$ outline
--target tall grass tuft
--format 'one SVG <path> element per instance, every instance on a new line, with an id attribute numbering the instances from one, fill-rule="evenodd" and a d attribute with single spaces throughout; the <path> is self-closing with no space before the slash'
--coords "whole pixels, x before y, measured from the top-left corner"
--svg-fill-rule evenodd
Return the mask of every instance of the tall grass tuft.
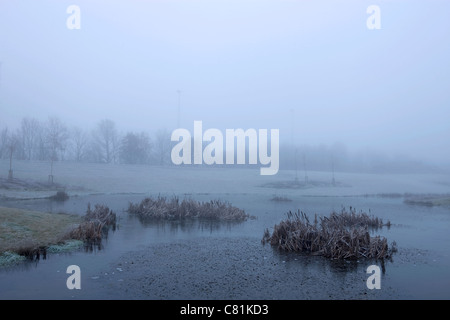
<path id="1" fill-rule="evenodd" d="M 89 203 L 88 205 L 87 211 L 84 217 L 82 222 L 74 229 L 69 232 L 66 236 L 67 239 L 71 239 L 80 240 L 90 243 L 98 244 L 104 236 L 106 236 L 110 227 L 112 227 L 115 231 L 116 223 L 116 214 L 106 206 L 97 204 L 92 211 Z"/>
<path id="2" fill-rule="evenodd" d="M 147 197 L 137 204 L 129 203 L 128 213 L 137 215 L 143 220 L 164 220 L 198 219 L 205 219 L 231 221 L 244 221 L 251 217 L 244 210 L 234 207 L 230 203 L 217 200 L 212 200 L 208 202 L 200 202 L 190 199 L 186 199 L 180 200 L 177 196 L 170 199 L 162 196 L 159 196 L 156 198 Z"/>
<path id="3" fill-rule="evenodd" d="M 363 213 L 357 214 L 352 208 L 348 213 L 344 208 L 340 214 L 334 212 L 328 217 L 315 217 L 312 224 L 306 214 L 300 211 L 287 213 L 287 218 L 275 226 L 272 235 L 267 228 L 263 234 L 262 244 L 269 243 L 281 250 L 288 251 L 304 252 L 314 255 L 320 255 L 328 258 L 337 259 L 351 259 L 370 258 L 381 259 L 390 258 L 396 250 L 396 243 L 394 242 L 389 246 L 386 238 L 380 236 L 370 237 L 369 228 L 379 228 L 390 224 L 390 222 L 384 224 L 381 219 Z"/>

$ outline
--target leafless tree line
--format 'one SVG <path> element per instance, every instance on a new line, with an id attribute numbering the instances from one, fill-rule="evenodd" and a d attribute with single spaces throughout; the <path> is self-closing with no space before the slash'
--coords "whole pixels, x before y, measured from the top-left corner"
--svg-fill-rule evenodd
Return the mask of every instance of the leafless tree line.
<path id="1" fill-rule="evenodd" d="M 19 160 L 65 161 L 108 163 L 147 164 L 155 164 L 162 165 L 171 164 L 170 157 L 171 143 L 169 130 L 159 129 L 153 137 L 145 132 L 132 132 L 120 133 L 114 121 L 107 119 L 99 121 L 93 129 L 88 130 L 77 127 L 70 127 L 57 117 L 50 117 L 44 122 L 31 117 L 24 117 L 21 121 L 19 128 L 14 130 L 7 127 L 0 128 L 0 159 L 7 159 L 11 158 Z"/>

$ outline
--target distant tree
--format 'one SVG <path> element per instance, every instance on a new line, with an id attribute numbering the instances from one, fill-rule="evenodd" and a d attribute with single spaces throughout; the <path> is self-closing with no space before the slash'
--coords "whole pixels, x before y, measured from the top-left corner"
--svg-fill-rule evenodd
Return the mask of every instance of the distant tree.
<path id="1" fill-rule="evenodd" d="M 86 157 L 87 147 L 88 149 L 89 138 L 87 133 L 78 127 L 74 127 L 71 131 L 70 138 L 72 147 L 72 151 L 74 160 L 78 162 L 83 161 Z"/>
<path id="2" fill-rule="evenodd" d="M 171 133 L 166 129 L 160 129 L 156 132 L 155 139 L 155 145 L 154 154 L 156 162 L 160 165 L 168 164 L 171 163 L 170 160 L 171 146 L 172 148 Z"/>
<path id="3" fill-rule="evenodd" d="M 41 125 L 37 133 L 36 144 L 36 152 L 35 159 L 42 161 L 47 160 L 50 158 L 50 153 L 48 147 L 47 149 L 46 136 L 46 128 L 42 125 Z"/>
<path id="4" fill-rule="evenodd" d="M 63 158 L 67 147 L 67 143 L 69 136 L 68 130 L 64 123 L 58 118 L 54 117 L 50 117 L 47 122 L 45 129 L 45 140 L 49 154 L 51 160 L 56 161 Z"/>
<path id="5" fill-rule="evenodd" d="M 120 159 L 123 163 L 134 164 L 141 164 L 148 163 L 152 146 L 151 143 L 150 138 L 147 133 L 142 132 L 139 134 L 129 132 L 122 138 L 120 148 Z"/>
<path id="6" fill-rule="evenodd" d="M 37 119 L 33 118 L 26 117 L 21 120 L 21 129 L 22 145 L 25 159 L 30 160 L 34 157 L 34 150 L 37 148 L 38 144 L 39 133 L 41 125 Z"/>
<path id="7" fill-rule="evenodd" d="M 114 122 L 108 119 L 104 119 L 98 123 L 96 130 L 94 130 L 93 135 L 95 146 L 96 144 L 101 153 L 101 162 L 110 163 L 115 162 L 118 150 L 118 133 Z"/>
<path id="8" fill-rule="evenodd" d="M 86 147 L 85 160 L 89 162 L 101 163 L 104 162 L 104 158 L 102 150 L 100 150 L 98 142 L 94 140 L 93 136 L 91 140 L 90 138 L 89 141 Z"/>
<path id="9" fill-rule="evenodd" d="M 6 147 L 9 158 L 9 163 L 10 163 L 8 175 L 8 179 L 10 180 L 14 179 L 13 178 L 12 161 L 15 150 L 16 151 L 19 144 L 19 138 L 17 134 L 12 134 L 7 137 Z"/>
<path id="10" fill-rule="evenodd" d="M 0 159 L 2 159 L 6 157 L 7 156 L 7 152 L 8 136 L 8 128 L 6 127 L 0 131 Z"/>

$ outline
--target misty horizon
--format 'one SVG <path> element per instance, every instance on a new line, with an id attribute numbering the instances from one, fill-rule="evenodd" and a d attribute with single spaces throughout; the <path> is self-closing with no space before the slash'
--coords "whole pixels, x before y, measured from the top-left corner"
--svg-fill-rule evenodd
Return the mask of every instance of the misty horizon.
<path id="1" fill-rule="evenodd" d="M 63 161 L 71 161 L 89 163 L 110 163 L 133 164 L 166 165 L 185 165 L 185 163 L 173 163 L 172 150 L 179 150 L 182 140 L 178 140 L 173 136 L 178 130 L 170 131 L 166 128 L 160 128 L 154 132 L 148 131 L 123 131 L 118 124 L 109 119 L 103 119 L 99 121 L 91 128 L 81 128 L 64 122 L 56 117 L 50 117 L 45 121 L 40 121 L 36 118 L 24 117 L 18 126 L 6 127 L 0 127 L 0 159 L 9 159 L 10 155 L 9 146 L 14 141 L 13 159 L 18 160 Z M 278 161 L 280 170 L 296 170 L 296 176 L 306 176 L 308 171 L 320 171 L 386 173 L 448 173 L 449 165 L 428 162 L 409 156 L 390 156 L 375 150 L 350 150 L 345 144 L 341 143 L 311 145 L 307 144 L 296 144 L 293 140 L 289 141 L 285 139 L 280 141 L 277 148 L 280 152 Z M 245 150 L 243 162 L 239 163 L 239 138 L 235 136 L 234 159 L 221 164 L 213 163 L 204 164 L 195 162 L 194 132 L 190 139 L 193 152 L 189 152 L 190 164 L 196 166 L 201 165 L 205 167 L 230 167 L 230 163 L 235 167 L 257 167 L 255 163 L 249 163 L 251 148 L 254 152 L 258 152 L 259 148 L 253 149 L 250 138 L 246 137 L 241 142 Z M 53 129 L 58 140 L 58 144 L 56 154 L 52 156 L 49 150 L 56 147 L 52 143 L 52 133 Z M 216 149 L 215 143 L 204 140 L 200 145 L 203 151 L 207 147 Z M 272 158 L 273 143 L 269 136 L 267 148 Z M 228 154 L 224 141 L 222 147 L 223 160 Z M 245 130 L 247 135 L 251 130 L 241 128 L 232 128 L 230 132 Z M 212 129 L 217 131 L 217 128 L 204 128 L 201 136 L 205 139 L 205 131 Z M 113 144 L 110 151 L 104 150 L 108 143 Z M 192 129 L 181 128 L 187 131 Z"/>
<path id="2" fill-rule="evenodd" d="M 22 117 L 33 117 L 43 122 L 50 116 L 59 118 L 68 125 L 91 131 L 101 119 L 110 119 L 116 123 L 120 132 L 147 132 L 151 134 L 164 128 L 171 132 L 179 126 L 192 131 L 194 120 L 203 121 L 206 128 L 280 129 L 280 143 L 302 146 L 324 146 L 343 145 L 350 154 L 372 154 L 391 159 L 405 159 L 444 166 L 450 162 L 449 94 L 450 75 L 446 71 L 449 65 L 450 46 L 447 40 L 450 28 L 446 13 L 450 5 L 442 2 L 431 7 L 417 1 L 405 4 L 381 1 L 382 25 L 381 30 L 368 30 L 366 26 L 368 2 L 352 1 L 337 4 L 329 1 L 314 3 L 299 1 L 260 1 L 257 7 L 253 1 L 195 1 L 198 6 L 178 1 L 143 1 L 129 6 L 119 1 L 76 1 L 81 10 L 81 30 L 69 30 L 66 25 L 68 2 L 39 1 L 24 1 L 19 3 L 3 1 L 0 5 L 0 128 L 18 129 Z"/>

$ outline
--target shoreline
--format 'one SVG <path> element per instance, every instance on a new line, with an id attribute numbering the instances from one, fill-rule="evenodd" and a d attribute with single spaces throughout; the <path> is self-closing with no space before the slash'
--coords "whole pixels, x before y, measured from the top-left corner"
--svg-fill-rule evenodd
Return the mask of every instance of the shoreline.
<path id="1" fill-rule="evenodd" d="M 54 176 L 55 186 L 64 186 L 68 193 L 84 195 L 94 193 L 167 193 L 174 194 L 201 193 L 224 194 L 231 192 L 251 194 L 255 193 L 274 194 L 281 193 L 287 196 L 295 195 L 300 196 L 351 196 L 369 194 L 393 194 L 397 193 L 426 194 L 439 194 L 450 193 L 450 174 L 383 174 L 335 172 L 335 186 L 331 182 L 332 172 L 308 171 L 308 185 L 294 180 L 295 174 L 293 170 L 280 170 L 278 174 L 273 176 L 261 176 L 256 168 L 234 168 L 170 166 L 141 165 L 103 164 L 64 162 L 55 162 L 54 167 Z M 48 178 L 46 174 L 48 163 L 35 161 L 15 161 L 14 178 L 24 181 L 28 180 L 45 184 Z M 25 196 L 16 191 L 22 191 L 26 193 L 26 198 L 34 198 L 34 190 L 22 190 L 0 190 L 0 197 L 19 198 Z M 3 159 L 0 163 L 0 178 L 6 180 L 9 163 Z M 36 191 L 41 193 L 40 197 L 50 195 L 57 190 L 53 189 Z M 278 186 L 283 188 L 273 188 L 269 186 Z"/>

